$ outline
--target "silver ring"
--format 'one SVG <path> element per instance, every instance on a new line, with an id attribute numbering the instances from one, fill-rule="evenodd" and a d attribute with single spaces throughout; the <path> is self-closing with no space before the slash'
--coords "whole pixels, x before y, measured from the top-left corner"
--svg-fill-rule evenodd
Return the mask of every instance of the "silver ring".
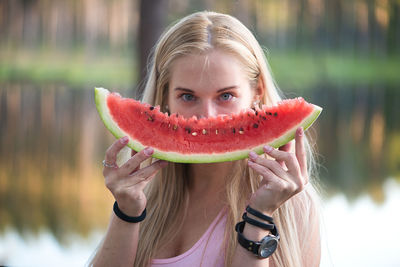
<path id="1" fill-rule="evenodd" d="M 112 168 L 116 168 L 118 166 L 114 163 L 115 164 L 110 164 L 108 163 L 104 160 L 103 159 L 102 163 L 104 167 Z"/>

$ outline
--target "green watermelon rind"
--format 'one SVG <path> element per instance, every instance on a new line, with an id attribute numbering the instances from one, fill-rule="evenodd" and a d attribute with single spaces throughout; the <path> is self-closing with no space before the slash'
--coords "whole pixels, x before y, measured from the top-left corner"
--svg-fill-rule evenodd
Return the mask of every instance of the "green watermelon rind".
<path id="1" fill-rule="evenodd" d="M 209 163 L 216 162 L 233 161 L 247 158 L 250 151 L 254 151 L 258 154 L 263 154 L 263 146 L 268 145 L 277 148 L 284 145 L 294 139 L 296 130 L 301 126 L 306 131 L 313 124 L 320 114 L 323 108 L 313 104 L 314 108 L 313 112 L 299 123 L 278 138 L 267 144 L 262 144 L 256 147 L 232 152 L 204 154 L 184 154 L 159 150 L 153 147 L 154 149 L 153 157 L 159 159 L 173 162 L 184 163 Z M 107 89 L 95 87 L 95 101 L 98 112 L 104 124 L 111 133 L 118 139 L 130 135 L 118 127 L 118 125 L 113 120 L 109 112 L 106 99 L 110 93 Z M 127 146 L 136 151 L 141 151 L 146 147 L 138 141 L 133 140 L 131 138 Z"/>

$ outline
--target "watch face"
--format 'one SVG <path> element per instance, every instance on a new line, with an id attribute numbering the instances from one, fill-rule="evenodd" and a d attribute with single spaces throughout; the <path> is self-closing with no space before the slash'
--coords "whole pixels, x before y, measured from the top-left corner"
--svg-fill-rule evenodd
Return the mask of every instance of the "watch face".
<path id="1" fill-rule="evenodd" d="M 266 258 L 273 254 L 276 249 L 278 244 L 278 240 L 276 237 L 272 236 L 268 236 L 263 239 L 261 244 L 259 248 L 259 256 L 263 258 Z"/>

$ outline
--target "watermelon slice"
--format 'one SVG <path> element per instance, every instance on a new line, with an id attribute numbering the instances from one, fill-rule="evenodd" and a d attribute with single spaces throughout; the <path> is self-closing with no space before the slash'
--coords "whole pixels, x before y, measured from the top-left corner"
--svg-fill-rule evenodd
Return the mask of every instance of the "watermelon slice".
<path id="1" fill-rule="evenodd" d="M 177 114 L 170 115 L 160 112 L 160 108 L 128 98 L 124 98 L 115 93 L 110 93 L 107 89 L 95 88 L 95 100 L 97 109 L 104 124 L 117 139 L 126 136 L 130 136 L 128 146 L 138 152 L 148 146 L 154 148 L 153 157 L 174 162 L 189 163 L 204 163 L 230 161 L 246 158 L 251 150 L 259 154 L 263 153 L 263 146 L 267 144 L 276 148 L 285 144 L 294 138 L 295 131 L 299 127 L 303 127 L 305 131 L 317 118 L 322 110 L 321 107 L 308 103 L 302 98 L 283 100 L 278 105 L 257 110 L 248 109 L 237 114 L 226 115 L 215 117 L 197 119 L 196 117 L 187 119 Z"/>

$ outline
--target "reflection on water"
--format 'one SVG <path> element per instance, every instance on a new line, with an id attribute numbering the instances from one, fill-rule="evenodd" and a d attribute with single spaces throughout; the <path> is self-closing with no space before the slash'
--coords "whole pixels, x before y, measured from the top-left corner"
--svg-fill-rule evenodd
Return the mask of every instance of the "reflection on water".
<path id="1" fill-rule="evenodd" d="M 378 266 L 391 267 L 399 266 L 400 256 L 397 243 L 400 236 L 400 216 L 397 211 L 400 204 L 400 183 L 387 179 L 383 188 L 387 198 L 384 204 L 376 204 L 369 196 L 364 195 L 352 203 L 348 202 L 343 194 L 339 194 L 325 201 L 323 209 L 322 230 L 322 252 L 321 267 L 331 267 L 335 266 L 346 267 L 374 267 Z M 31 237 L 24 240 L 14 231 L 7 231 L 4 235 L 0 234 L 0 264 L 6 264 L 10 266 L 58 266 L 83 266 L 98 245 L 104 232 L 94 233 L 84 240 L 80 237 L 73 236 L 73 241 L 68 245 L 60 245 L 49 232 L 42 232 L 36 237 Z M 371 225 L 377 222 L 371 222 L 371 214 L 379 219 L 378 225 L 371 231 Z M 345 218 L 340 220 L 337 218 Z"/>
<path id="2" fill-rule="evenodd" d="M 41 231 L 38 235 L 34 236 L 27 235 L 23 238 L 16 232 L 10 229 L 0 236 L 0 266 L 26 266 L 33 267 L 37 266 L 43 267 L 47 266 L 52 267 L 56 266 L 60 267 L 64 266 L 68 267 L 75 266 L 82 266 L 86 263 L 97 247 L 102 237 L 103 232 L 95 232 L 84 238 L 80 236 L 73 235 L 70 237 L 71 241 L 69 245 L 62 245 L 57 241 L 52 233 L 47 231 Z"/>
<path id="3" fill-rule="evenodd" d="M 318 139 L 317 150 L 322 155 L 321 162 L 323 166 L 320 171 L 321 177 L 328 191 L 333 191 L 333 193 L 342 192 L 349 198 L 353 199 L 367 191 L 376 202 L 383 202 L 385 197 L 382 190 L 382 185 L 386 177 L 392 176 L 400 179 L 400 121 L 398 117 L 400 113 L 400 89 L 382 86 L 370 86 L 350 88 L 331 88 L 323 86 L 311 92 L 311 100 L 325 108 L 317 124 L 318 128 L 316 133 Z"/>
<path id="4" fill-rule="evenodd" d="M 386 198 L 384 204 L 377 204 L 371 199 L 369 195 L 363 195 L 350 204 L 343 195 L 339 194 L 325 201 L 323 209 L 324 213 L 322 234 L 323 238 L 322 247 L 322 258 L 321 267 L 329 267 L 333 266 L 348 267 L 374 267 L 378 266 L 391 267 L 399 267 L 400 259 L 398 240 L 400 237 L 400 215 L 397 210 L 400 205 L 400 184 L 392 179 L 387 179 L 382 187 Z"/>
<path id="5" fill-rule="evenodd" d="M 100 165 L 103 152 L 107 144 L 111 142 L 111 138 L 99 121 L 93 107 L 92 90 L 76 90 L 63 87 L 47 86 L 41 89 L 30 86 L 14 84 L 2 86 L 1 92 L 0 151 L 0 229 L 4 230 L 6 226 L 12 225 L 21 233 L 27 231 L 35 233 L 42 229 L 49 229 L 61 241 L 68 233 L 75 232 L 85 236 L 94 228 L 103 227 L 108 220 L 111 198 L 104 186 Z"/>
<path id="6" fill-rule="evenodd" d="M 4 232 L 9 225 L 21 233 L 38 233 L 43 229 L 48 229 L 61 243 L 65 243 L 68 234 L 75 233 L 85 237 L 94 229 L 105 227 L 111 210 L 112 199 L 110 193 L 105 189 L 101 172 L 101 162 L 104 152 L 113 139 L 99 119 L 95 109 L 92 89 L 82 89 L 70 88 L 58 85 L 47 85 L 41 88 L 24 84 L 3 84 L 0 89 L 0 232 Z M 343 192 L 347 197 L 352 199 L 367 191 L 377 203 L 383 201 L 385 197 L 382 188 L 385 178 L 390 176 L 399 178 L 400 169 L 400 121 L 397 117 L 400 113 L 400 106 L 396 103 L 400 98 L 400 91 L 388 87 L 338 88 L 324 86 L 304 94 L 306 99 L 323 107 L 324 111 L 311 132 L 317 139 L 317 149 L 321 157 L 321 179 L 329 193 Z"/>

